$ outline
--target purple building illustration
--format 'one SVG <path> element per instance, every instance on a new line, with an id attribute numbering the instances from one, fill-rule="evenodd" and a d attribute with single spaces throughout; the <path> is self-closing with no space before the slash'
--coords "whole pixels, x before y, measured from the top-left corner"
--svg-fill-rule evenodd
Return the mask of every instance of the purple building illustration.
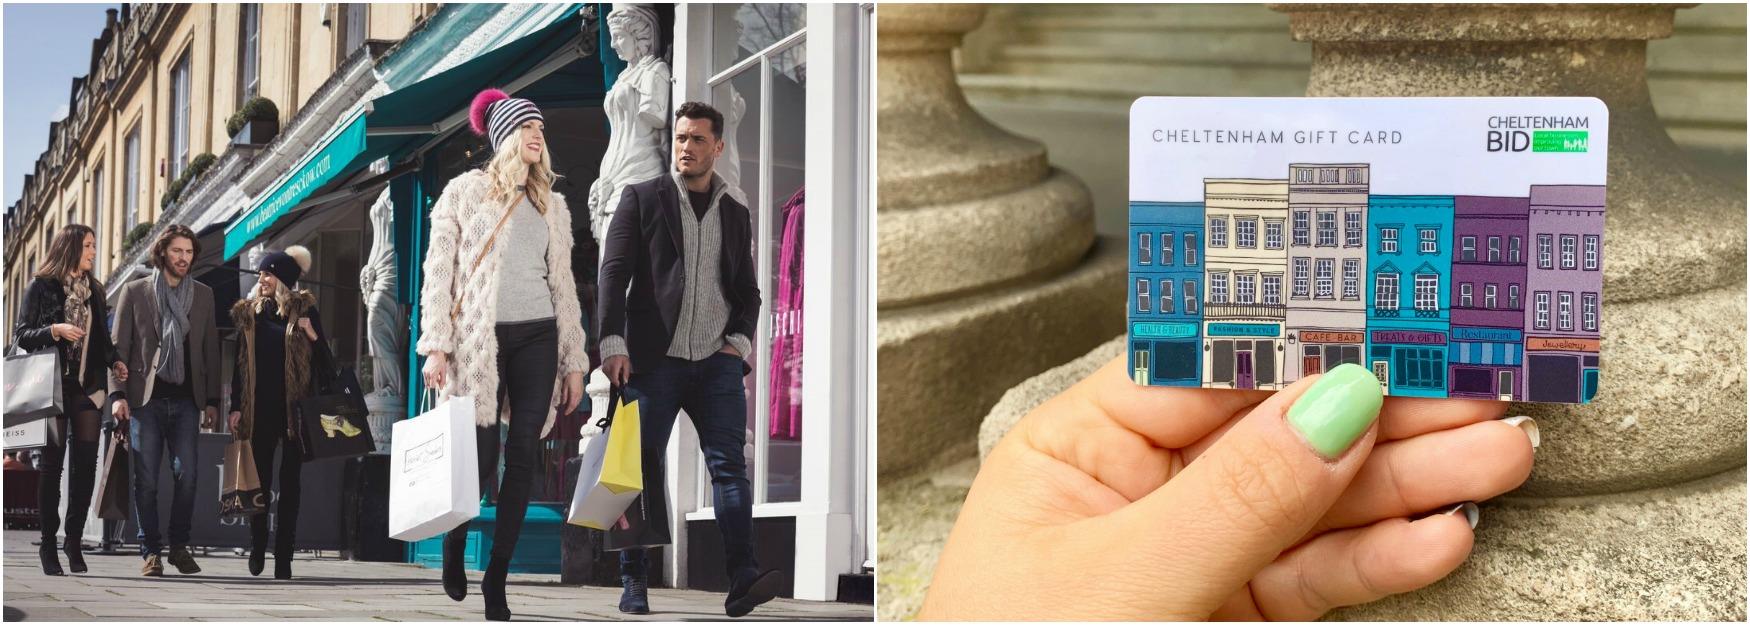
<path id="1" fill-rule="evenodd" d="M 1596 394 L 1599 380 L 1600 308 L 1603 281 L 1602 241 L 1604 229 L 1605 187 L 1584 185 L 1532 185 L 1527 216 L 1526 296 L 1523 323 L 1525 339 L 1523 399 L 1528 401 L 1580 403 L 1589 401 Z"/>
<path id="2" fill-rule="evenodd" d="M 1506 400 L 1523 400 L 1524 328 L 1528 327 L 1525 312 L 1527 278 L 1526 255 L 1528 237 L 1529 197 L 1456 196 L 1454 208 L 1454 249 L 1452 270 L 1449 396 Z"/>

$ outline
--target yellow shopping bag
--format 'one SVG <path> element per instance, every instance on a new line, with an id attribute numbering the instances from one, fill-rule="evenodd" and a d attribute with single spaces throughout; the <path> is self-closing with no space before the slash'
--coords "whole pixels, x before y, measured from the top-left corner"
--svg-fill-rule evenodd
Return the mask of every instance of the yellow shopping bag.
<path id="1" fill-rule="evenodd" d="M 617 388 L 610 392 L 610 413 L 597 423 L 606 431 L 591 438 L 586 445 L 575 491 L 567 516 L 567 523 L 595 529 L 604 530 L 621 517 L 624 511 L 643 489 L 641 434 L 638 397 L 622 397 Z"/>
<path id="2" fill-rule="evenodd" d="M 607 433 L 607 450 L 600 478 L 601 483 L 617 494 L 642 491 L 643 487 L 639 401 L 635 399 L 628 400 L 622 392 L 617 402 L 611 397 L 610 403 L 613 407 L 608 418 Z"/>

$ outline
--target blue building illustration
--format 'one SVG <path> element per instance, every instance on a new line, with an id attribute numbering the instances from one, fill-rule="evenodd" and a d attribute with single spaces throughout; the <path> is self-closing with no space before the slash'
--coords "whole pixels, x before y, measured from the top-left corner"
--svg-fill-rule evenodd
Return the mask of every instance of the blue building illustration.
<path id="1" fill-rule="evenodd" d="M 1370 195 L 1368 208 L 1367 293 L 1366 361 L 1390 396 L 1447 397 L 1448 348 L 1450 327 L 1450 291 L 1455 199 L 1451 196 L 1401 195 Z"/>
<path id="2" fill-rule="evenodd" d="M 1137 202 L 1130 203 L 1129 236 L 1129 296 L 1127 306 L 1130 343 L 1129 362 L 1134 382 L 1145 385 L 1197 387 L 1201 382 L 1201 360 L 1202 282 L 1204 278 L 1204 205 L 1199 202 Z"/>

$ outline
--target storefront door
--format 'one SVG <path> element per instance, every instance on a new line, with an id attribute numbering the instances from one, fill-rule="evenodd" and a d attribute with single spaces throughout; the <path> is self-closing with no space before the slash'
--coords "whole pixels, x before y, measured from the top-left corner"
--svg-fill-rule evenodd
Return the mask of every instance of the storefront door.
<path id="1" fill-rule="evenodd" d="M 1253 351 L 1241 351 L 1236 353 L 1235 389 L 1251 389 L 1255 388 L 1253 364 Z"/>
<path id="2" fill-rule="evenodd" d="M 1389 361 L 1383 360 L 1375 360 L 1372 365 L 1372 369 L 1382 388 L 1382 393 L 1389 395 L 1389 372 Z"/>
<path id="3" fill-rule="evenodd" d="M 1513 372 L 1509 370 L 1498 371 L 1498 381 L 1496 390 L 1499 399 L 1505 401 L 1510 401 L 1514 399 L 1514 379 Z"/>
<path id="4" fill-rule="evenodd" d="M 1134 368 L 1133 375 L 1134 381 L 1138 384 L 1144 385 L 1148 384 L 1149 359 L 1150 353 L 1146 348 L 1141 350 L 1136 350 L 1134 354 Z"/>
<path id="5" fill-rule="evenodd" d="M 1309 376 L 1324 371 L 1321 357 L 1319 353 L 1319 348 L 1315 346 L 1307 346 L 1303 358 L 1302 376 Z"/>

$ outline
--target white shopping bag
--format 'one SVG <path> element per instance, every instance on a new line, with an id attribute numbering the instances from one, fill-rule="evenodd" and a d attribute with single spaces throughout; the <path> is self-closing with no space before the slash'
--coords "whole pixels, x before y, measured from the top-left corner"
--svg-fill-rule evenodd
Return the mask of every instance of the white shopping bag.
<path id="1" fill-rule="evenodd" d="M 442 403 L 417 417 L 393 423 L 390 477 L 389 536 L 398 540 L 415 541 L 436 536 L 478 516 L 480 511 L 474 400 L 467 397 L 449 397 Z"/>

